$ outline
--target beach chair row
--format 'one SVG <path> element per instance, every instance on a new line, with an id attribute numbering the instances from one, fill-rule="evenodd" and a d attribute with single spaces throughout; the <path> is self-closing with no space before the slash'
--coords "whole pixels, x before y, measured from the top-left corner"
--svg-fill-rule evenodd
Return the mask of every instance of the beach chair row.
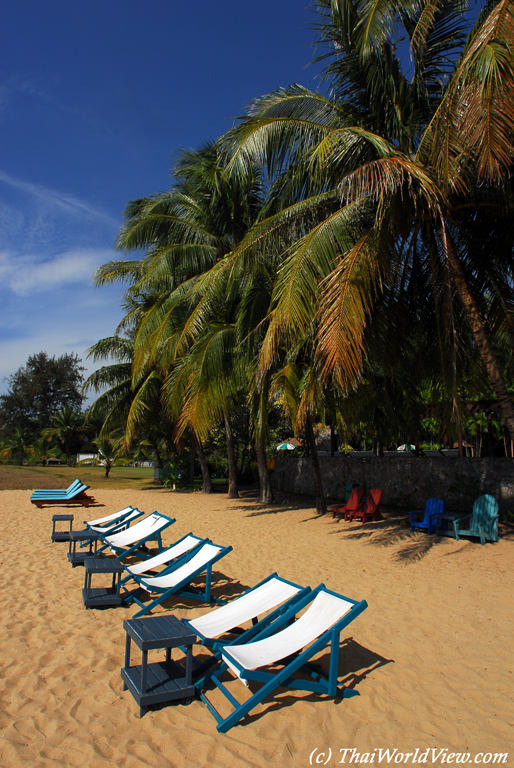
<path id="1" fill-rule="evenodd" d="M 144 616 L 169 596 L 182 596 L 211 602 L 211 566 L 232 550 L 188 533 L 169 547 L 163 549 L 161 535 L 175 520 L 156 512 L 138 521 L 143 514 L 131 506 L 111 515 L 85 523 L 88 530 L 103 542 L 96 554 L 102 556 L 105 549 L 110 548 L 118 564 L 130 556 L 140 556 L 139 562 L 124 565 L 123 588 L 132 580 L 136 587 L 123 595 L 124 603 L 136 602 L 141 609 L 129 620 L 124 621 L 126 636 L 125 664 L 121 671 L 124 688 L 130 690 L 140 707 L 141 717 L 148 706 L 175 699 L 199 695 L 216 719 L 218 732 L 226 732 L 280 686 L 337 697 L 346 695 L 338 686 L 340 632 L 368 607 L 366 601 L 356 601 L 328 589 L 323 583 L 313 589 L 285 580 L 274 573 L 230 602 L 218 601 L 222 606 L 193 620 L 179 619 L 170 615 Z M 251 681 L 261 686 L 241 703 L 228 688 L 223 678 L 228 675 L 239 680 L 247 687 Z M 223 717 L 212 701 L 212 688 L 222 695 L 233 711 Z M 328 673 L 311 661 L 327 645 L 330 650 Z M 131 642 L 136 642 L 142 653 L 142 664 L 131 665 Z M 186 652 L 186 666 L 171 659 L 171 650 L 176 646 Z M 165 648 L 165 660 L 149 663 L 147 652 Z M 209 656 L 193 657 L 192 646 L 199 643 L 209 651 Z M 205 586 L 203 590 L 194 589 L 190 583 L 205 572 Z M 141 590 L 156 595 L 148 604 L 139 599 Z M 146 547 L 151 540 L 157 543 L 158 553 L 150 556 Z"/>

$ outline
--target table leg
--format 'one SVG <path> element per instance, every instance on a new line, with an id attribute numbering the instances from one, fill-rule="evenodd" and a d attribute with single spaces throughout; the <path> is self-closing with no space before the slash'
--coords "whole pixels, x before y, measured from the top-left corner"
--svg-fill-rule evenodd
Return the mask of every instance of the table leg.
<path id="1" fill-rule="evenodd" d="M 192 684 L 192 661 L 193 657 L 192 646 L 187 646 L 186 659 L 186 685 L 189 686 Z"/>
<path id="2" fill-rule="evenodd" d="M 142 658 L 141 681 L 141 696 L 146 692 L 147 680 L 147 665 L 148 651 L 144 650 L 142 652 Z"/>
<path id="3" fill-rule="evenodd" d="M 125 655 L 125 663 L 124 665 L 127 670 L 130 666 L 130 658 L 131 640 L 130 636 L 127 632 L 126 636 Z M 127 686 L 124 682 L 123 686 L 123 690 L 127 690 Z"/>

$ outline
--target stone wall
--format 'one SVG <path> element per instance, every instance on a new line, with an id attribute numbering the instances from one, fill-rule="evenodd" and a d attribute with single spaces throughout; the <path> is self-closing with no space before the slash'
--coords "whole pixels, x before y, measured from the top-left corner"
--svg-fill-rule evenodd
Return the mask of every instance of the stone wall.
<path id="1" fill-rule="evenodd" d="M 514 511 L 514 460 L 505 458 L 432 458 L 403 455 L 399 457 L 383 458 L 376 457 L 364 458 L 319 456 L 324 486 L 324 493 L 327 498 L 343 501 L 346 483 L 352 482 L 363 485 L 368 489 L 376 487 L 383 491 L 383 505 L 395 508 L 410 510 L 422 508 L 427 498 L 439 497 L 445 500 L 450 511 L 468 511 L 477 497 L 484 493 L 490 493 L 498 499 L 501 513 Z M 275 488 L 287 492 L 314 496 L 314 489 L 311 460 L 306 458 L 294 458 L 287 456 L 276 458 L 272 481 Z"/>

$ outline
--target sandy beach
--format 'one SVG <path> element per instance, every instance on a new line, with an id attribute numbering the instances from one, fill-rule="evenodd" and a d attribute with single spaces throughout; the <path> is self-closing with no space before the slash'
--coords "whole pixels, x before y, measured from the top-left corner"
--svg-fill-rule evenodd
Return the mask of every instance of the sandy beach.
<path id="1" fill-rule="evenodd" d="M 389 514 L 384 522 L 368 524 L 337 522 L 329 515 L 319 518 L 310 501 L 284 498 L 275 507 L 263 507 L 250 495 L 229 502 L 224 496 L 151 491 L 100 490 L 94 508 L 34 508 L 28 491 L 0 491 L 2 518 L 2 616 L 0 766 L 76 766 L 82 768 L 205 766 L 236 768 L 244 766 L 294 766 L 350 764 L 351 754 L 339 751 L 353 748 L 378 765 L 378 749 L 397 749 L 403 755 L 432 748 L 427 764 L 442 751 L 471 754 L 510 753 L 504 764 L 514 765 L 513 646 L 514 621 L 512 608 L 514 539 L 508 535 L 496 544 L 412 534 L 401 517 Z M 83 566 L 72 568 L 66 558 L 68 544 L 51 542 L 52 514 L 69 512 L 75 515 L 74 528 L 80 529 L 82 521 L 115 512 L 129 503 L 148 513 L 156 510 L 177 519 L 163 536 L 168 545 L 189 531 L 234 549 L 214 566 L 213 591 L 217 597 L 232 597 L 275 571 L 284 578 L 314 587 L 320 583 L 351 598 L 368 601 L 369 608 L 349 626 L 347 637 L 341 640 L 339 679 L 359 695 L 334 701 L 322 696 L 282 689 L 226 734 L 217 734 L 215 721 L 202 702 L 168 704 L 150 710 L 142 719 L 131 693 L 122 690 L 120 670 L 123 664 L 125 639 L 122 623 L 137 611 L 137 606 L 85 611 L 82 602 Z M 153 612 L 192 618 L 208 611 L 210 606 L 181 598 L 167 601 Z"/>

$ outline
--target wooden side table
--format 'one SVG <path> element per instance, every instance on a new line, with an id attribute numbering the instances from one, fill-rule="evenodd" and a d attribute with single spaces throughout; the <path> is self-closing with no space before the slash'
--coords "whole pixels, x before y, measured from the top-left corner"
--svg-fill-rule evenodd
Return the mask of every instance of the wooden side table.
<path id="1" fill-rule="evenodd" d="M 121 594 L 121 575 L 124 570 L 123 566 L 119 561 L 114 558 L 107 558 L 102 556 L 96 557 L 89 556 L 84 560 L 85 570 L 85 581 L 83 591 L 83 601 L 86 608 L 95 607 L 113 607 L 121 605 L 123 601 Z M 110 587 L 91 587 L 92 574 L 112 574 L 112 583 Z"/>
<path id="2" fill-rule="evenodd" d="M 83 530 L 79 531 L 71 531 L 69 534 L 69 550 L 67 556 L 73 567 L 77 565 L 85 562 L 86 558 L 91 557 L 96 554 L 99 536 L 97 532 L 89 530 Z M 77 543 L 81 542 L 89 542 L 89 548 L 78 552 L 76 551 Z"/>
<path id="3" fill-rule="evenodd" d="M 435 533 L 437 534 L 455 538 L 455 534 L 453 526 L 453 520 L 461 517 L 463 513 L 440 513 L 433 515 L 435 522 Z"/>
<path id="4" fill-rule="evenodd" d="M 53 525 L 51 538 L 52 542 L 69 541 L 70 535 L 72 531 L 72 524 L 74 516 L 70 514 L 55 514 L 52 518 Z M 56 530 L 56 522 L 69 522 L 69 528 L 64 530 Z"/>
<path id="5" fill-rule="evenodd" d="M 178 618 L 172 615 L 139 618 L 124 621 L 123 626 L 126 632 L 125 666 L 120 670 L 123 683 L 123 690 L 130 690 L 140 708 L 140 718 L 144 715 L 147 706 L 172 700 L 183 699 L 190 700 L 195 694 L 195 687 L 192 681 L 192 647 L 197 638 Z M 142 650 L 142 664 L 130 667 L 130 655 L 131 639 Z M 171 648 L 186 647 L 185 669 L 183 663 L 171 660 Z M 165 657 L 163 661 L 148 663 L 148 650 L 165 649 Z"/>

